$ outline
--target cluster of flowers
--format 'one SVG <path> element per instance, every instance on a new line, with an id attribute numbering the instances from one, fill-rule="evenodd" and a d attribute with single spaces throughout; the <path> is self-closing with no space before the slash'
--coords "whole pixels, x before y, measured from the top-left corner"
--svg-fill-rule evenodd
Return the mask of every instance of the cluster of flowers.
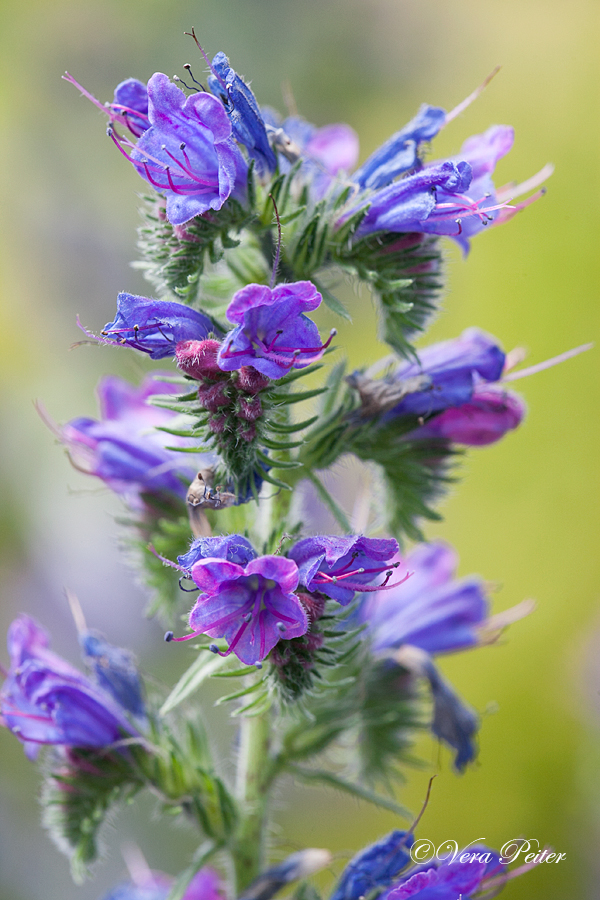
<path id="1" fill-rule="evenodd" d="M 208 649 L 224 658 L 234 654 L 245 666 L 230 677 L 255 676 L 265 663 L 280 675 L 289 663 L 294 642 L 304 638 L 302 666 L 316 670 L 318 655 L 345 630 L 357 635 L 374 673 L 396 672 L 406 698 L 406 683 L 427 682 L 433 702 L 432 732 L 454 750 L 454 767 L 461 772 L 474 757 L 478 718 L 439 673 L 434 657 L 492 641 L 503 627 L 529 611 L 524 605 L 491 617 L 486 589 L 478 577 L 456 580 L 457 556 L 445 543 L 422 543 L 403 557 L 397 539 L 356 534 L 303 536 L 284 503 L 272 536 L 262 545 L 251 514 L 246 516 L 247 532 L 217 536 L 219 507 L 269 501 L 261 492 L 262 480 L 293 489 L 299 480 L 274 481 L 269 471 L 303 470 L 303 457 L 288 454 L 304 442 L 282 443 L 281 435 L 306 429 L 316 418 L 297 424 L 280 414 L 280 408 L 328 389 L 290 396 L 287 385 L 325 356 L 336 331 L 324 341 L 309 314 L 321 305 L 325 292 L 281 257 L 281 224 L 274 196 L 285 182 L 296 206 L 287 221 L 315 213 L 306 227 L 315 242 L 320 211 L 327 210 L 333 243 L 341 233 L 350 259 L 373 235 L 393 238 L 384 252 L 396 253 L 430 236 L 449 235 L 468 251 L 470 238 L 489 226 L 503 223 L 541 194 L 513 206 L 508 200 L 538 188 L 548 169 L 521 185 L 496 190 L 491 178 L 496 164 L 513 146 L 513 129 L 499 125 L 466 141 L 457 157 L 426 163 L 425 147 L 473 98 L 451 112 L 427 105 L 357 169 L 358 140 L 351 127 L 340 124 L 318 128 L 295 116 L 285 119 L 259 106 L 249 87 L 219 52 L 209 64 L 208 91 L 196 80 L 186 91 L 159 72 L 146 84 L 131 78 L 117 86 L 113 101 L 103 107 L 70 77 L 66 77 L 109 116 L 108 136 L 157 195 L 158 212 L 182 247 L 199 243 L 197 227 L 223 226 L 222 211 L 239 207 L 247 217 L 237 230 L 259 219 L 253 197 L 257 190 L 274 201 L 279 237 L 276 253 L 271 222 L 260 224 L 264 257 L 275 251 L 270 285 L 248 278 L 223 311 L 226 320 L 168 297 L 156 299 L 120 293 L 115 318 L 93 340 L 140 351 L 153 360 L 173 359 L 180 373 L 152 372 L 137 388 L 116 377 L 105 377 L 99 385 L 100 419 L 77 418 L 60 427 L 50 423 L 77 469 L 99 478 L 144 520 L 152 500 L 163 515 L 180 520 L 187 500 L 186 533 L 196 537 L 175 562 L 153 554 L 180 573 L 180 587 L 200 593 L 188 617 L 190 633 L 165 640 L 214 639 Z M 483 446 L 497 441 L 523 421 L 525 405 L 505 384 L 540 367 L 508 375 L 518 358 L 504 353 L 496 339 L 473 327 L 457 338 L 347 376 L 352 402 L 338 414 L 355 429 L 377 423 L 392 454 L 400 447 Z M 10 668 L 0 694 L 0 721 L 20 739 L 33 759 L 42 745 L 52 745 L 60 758 L 81 767 L 77 750 L 111 748 L 126 758 L 132 742 L 144 742 L 161 718 L 148 715 L 142 686 L 132 655 L 86 629 L 79 635 L 89 678 L 50 651 L 46 631 L 23 615 L 9 629 Z M 481 847 L 476 860 L 408 868 L 412 832 L 395 832 L 357 855 L 343 872 L 330 900 L 356 900 L 377 890 L 383 900 L 453 900 L 493 889 L 506 878 L 498 854 Z M 260 889 L 246 885 L 245 900 L 268 900 L 279 888 L 313 871 L 305 856 L 299 854 L 260 875 Z M 112 892 L 105 900 L 165 900 L 172 886 L 169 877 L 148 871 Z M 221 895 L 218 874 L 203 867 L 188 884 L 183 900 L 217 900 Z M 190 496 L 198 478 L 204 489 L 200 504 L 218 517 L 193 521 Z M 251 446 L 256 447 L 250 488 L 238 470 Z M 396 273 L 389 285 L 397 285 L 430 269 L 428 263 Z M 205 472 L 225 474 L 225 494 L 214 493 Z M 312 278 L 325 258 L 316 254 L 314 271 L 305 272 Z M 180 397 L 182 381 L 194 390 Z M 336 622 L 321 630 L 325 618 Z"/>

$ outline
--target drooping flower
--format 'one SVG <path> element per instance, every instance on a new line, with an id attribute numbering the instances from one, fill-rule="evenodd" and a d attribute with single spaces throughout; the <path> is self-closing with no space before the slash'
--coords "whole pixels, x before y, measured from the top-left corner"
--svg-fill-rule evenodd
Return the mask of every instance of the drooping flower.
<path id="1" fill-rule="evenodd" d="M 293 368 L 303 368 L 320 359 L 334 335 L 334 330 L 326 343 L 322 344 L 317 327 L 304 313 L 315 309 L 320 305 L 322 297 L 311 282 L 303 281 L 289 284 L 281 284 L 273 289 L 261 284 L 249 284 L 235 294 L 227 310 L 227 319 L 236 326 L 224 339 L 218 357 L 218 364 L 223 371 L 232 371 L 247 366 L 252 366 L 262 374 L 273 379 L 281 378 Z"/>
<path id="2" fill-rule="evenodd" d="M 356 591 L 372 591 L 378 589 L 371 584 L 380 575 L 387 574 L 383 584 L 378 587 L 386 587 L 393 570 L 401 564 L 393 558 L 398 552 L 398 542 L 393 539 L 376 539 L 353 535 L 341 537 L 321 535 L 300 540 L 289 550 L 288 555 L 298 566 L 300 582 L 310 591 L 320 591 L 345 606 L 352 600 Z"/>
<path id="3" fill-rule="evenodd" d="M 277 168 L 277 160 L 270 145 L 264 121 L 254 94 L 248 85 L 231 67 L 228 59 L 223 52 L 219 52 L 213 57 L 211 69 L 212 73 L 208 78 L 208 85 L 213 94 L 222 101 L 229 117 L 236 140 L 246 147 L 250 156 L 256 160 L 259 173 L 272 172 Z"/>
<path id="4" fill-rule="evenodd" d="M 218 331 L 212 321 L 205 315 L 185 305 L 174 301 L 156 300 L 121 292 L 117 298 L 117 312 L 114 320 L 106 324 L 102 332 L 102 337 L 91 336 L 103 343 L 126 346 L 147 353 L 151 359 L 160 359 L 175 355 L 178 342 L 203 341 L 211 334 Z"/>
<path id="5" fill-rule="evenodd" d="M 173 495 L 185 498 L 186 486 L 194 477 L 198 460 L 191 464 L 189 455 L 165 448 L 169 446 L 187 446 L 188 440 L 158 430 L 162 426 L 171 426 L 177 413 L 149 405 L 147 401 L 152 395 L 177 393 L 180 389 L 176 385 L 161 381 L 161 372 L 145 378 L 138 388 L 115 376 L 105 376 L 97 386 L 101 419 L 77 418 L 60 427 L 48 422 L 67 449 L 72 463 L 78 470 L 100 478 L 114 491 L 124 496 L 130 505 L 137 506 L 143 493 Z"/>
<path id="6" fill-rule="evenodd" d="M 182 225 L 194 217 L 210 210 L 219 210 L 231 195 L 243 196 L 247 171 L 247 166 L 232 136 L 232 127 L 226 112 L 218 99 L 205 92 L 196 93 L 188 97 L 162 73 L 155 73 L 148 82 L 148 114 L 150 126 L 134 145 L 123 139 L 114 138 L 121 150 L 124 145 L 131 149 L 130 158 L 139 174 L 166 198 L 166 214 L 171 225 Z"/>
<path id="7" fill-rule="evenodd" d="M 409 440 L 439 439 L 468 446 L 484 446 L 502 439 L 508 431 L 516 429 L 522 423 L 526 410 L 525 404 L 521 397 L 513 392 L 492 387 L 477 387 L 468 402 L 456 407 L 451 407 L 434 416 L 423 425 L 406 436 Z"/>
<path id="8" fill-rule="evenodd" d="M 195 560 L 188 566 L 177 567 L 191 578 L 202 592 L 190 614 L 189 622 L 194 634 L 173 640 L 186 640 L 199 634 L 227 639 L 228 648 L 224 655 L 234 652 L 242 662 L 248 665 L 259 664 L 281 638 L 291 639 L 305 634 L 309 626 L 307 613 L 295 593 L 298 583 L 298 568 L 292 560 L 276 556 L 263 556 L 251 559 L 244 565 L 229 561 L 229 557 L 241 559 L 248 558 L 254 549 L 240 534 L 212 539 L 212 543 L 203 545 L 198 541 L 183 559 Z M 206 551 L 213 552 L 214 556 L 206 557 L 201 555 Z M 165 639 L 172 640 L 173 636 L 169 631 Z"/>
<path id="9" fill-rule="evenodd" d="M 8 647 L 11 663 L 10 670 L 0 693 L 1 722 L 24 743 L 27 756 L 34 758 L 41 744 L 84 748 L 105 747 L 136 733 L 124 714 L 124 710 L 111 695 L 49 649 L 49 635 L 29 616 L 21 615 L 11 625 L 8 632 Z"/>
<path id="10" fill-rule="evenodd" d="M 133 881 L 120 884 L 103 897 L 103 900 L 166 900 L 173 886 L 174 879 L 160 872 L 148 871 Z M 193 878 L 182 896 L 182 900 L 223 900 L 220 888 L 220 877 L 216 871 L 204 866 Z"/>
<path id="11" fill-rule="evenodd" d="M 388 886 L 410 862 L 410 849 L 414 842 L 414 836 L 404 831 L 396 830 L 375 843 L 359 852 L 344 869 L 332 894 L 330 900 L 358 900 L 369 895 L 375 889 Z"/>

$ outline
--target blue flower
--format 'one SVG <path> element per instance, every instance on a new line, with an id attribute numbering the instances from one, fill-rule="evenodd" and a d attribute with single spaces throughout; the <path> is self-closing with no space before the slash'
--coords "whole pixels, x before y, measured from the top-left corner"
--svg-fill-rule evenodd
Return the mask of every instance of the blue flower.
<path id="1" fill-rule="evenodd" d="M 330 900 L 358 900 L 367 896 L 377 888 L 387 887 L 390 883 L 410 861 L 410 848 L 414 842 L 414 836 L 404 831 L 396 830 L 372 845 L 359 852 L 344 869 L 332 894 Z"/>
<path id="2" fill-rule="evenodd" d="M 98 631 L 86 630 L 79 635 L 79 641 L 85 661 L 93 670 L 97 683 L 119 703 L 125 710 L 138 717 L 145 717 L 145 708 L 143 696 L 143 688 L 134 656 L 129 650 L 111 645 Z"/>
<path id="3" fill-rule="evenodd" d="M 422 164 L 418 154 L 421 144 L 433 139 L 445 123 L 446 113 L 444 109 L 423 104 L 415 117 L 406 125 L 391 137 L 367 159 L 365 163 L 353 174 L 352 179 L 362 189 L 371 189 L 376 190 L 386 186 L 399 176 L 415 168 L 421 168 Z"/>
<path id="4" fill-rule="evenodd" d="M 127 346 L 149 354 L 151 359 L 160 359 L 170 356 L 175 356 L 177 344 L 191 340 L 204 341 L 209 334 L 216 331 L 214 324 L 207 316 L 185 305 L 172 301 L 156 300 L 121 292 L 117 299 L 117 312 L 114 320 L 106 324 L 102 332 L 103 338 L 95 338 L 104 343 Z"/>
<path id="5" fill-rule="evenodd" d="M 480 845 L 474 845 L 463 851 L 459 851 L 455 858 L 441 863 L 433 862 L 407 872 L 398 883 L 387 892 L 381 895 L 381 900 L 408 900 L 413 897 L 417 900 L 456 900 L 473 896 L 476 892 L 492 890 L 501 886 L 501 879 L 496 880 L 499 875 L 506 877 L 505 866 L 500 863 L 500 857 L 497 852 Z M 468 860 L 463 858 L 468 854 Z"/>
<path id="6" fill-rule="evenodd" d="M 123 883 L 112 889 L 102 900 L 166 900 L 173 886 L 173 878 L 160 872 L 152 872 L 148 871 L 146 875 L 141 875 L 136 881 Z M 220 877 L 216 871 L 205 866 L 195 875 L 182 896 L 182 900 L 224 900 L 220 891 Z"/>
<path id="7" fill-rule="evenodd" d="M 241 566 L 245 566 L 258 555 L 248 540 L 240 534 L 233 534 L 224 536 L 203 538 L 199 538 L 193 541 L 188 552 L 177 557 L 178 564 L 185 569 L 191 569 L 193 565 L 202 559 L 213 558 L 223 559 Z"/>
<path id="8" fill-rule="evenodd" d="M 242 197 L 245 187 L 247 166 L 232 137 L 232 127 L 227 114 L 219 100 L 207 93 L 197 93 L 188 97 L 162 73 L 155 73 L 148 82 L 148 114 L 150 126 L 142 135 L 135 146 L 115 137 L 116 144 L 131 146 L 130 158 L 139 174 L 157 190 L 165 195 L 167 219 L 174 225 L 182 225 L 194 217 L 210 210 L 219 210 L 232 194 Z"/>
<path id="9" fill-rule="evenodd" d="M 233 371 L 245 366 L 252 366 L 268 378 L 277 379 L 283 377 L 293 368 L 303 368 L 320 359 L 335 334 L 334 330 L 328 341 L 322 345 L 317 326 L 303 313 L 316 309 L 323 299 L 309 280 L 288 284 L 282 284 L 272 289 L 262 284 L 249 284 L 235 294 L 227 310 L 227 319 L 236 326 L 224 339 L 218 357 L 218 364 L 223 371 Z"/>
<path id="10" fill-rule="evenodd" d="M 114 99 L 110 105 L 111 121 L 122 121 L 136 137 L 140 137 L 149 127 L 150 123 L 148 115 L 148 94 L 147 85 L 137 79 L 129 78 L 118 85 L 114 92 Z"/>
<path id="11" fill-rule="evenodd" d="M 469 402 L 476 387 L 482 384 L 496 382 L 502 375 L 506 357 L 496 339 L 477 328 L 471 328 L 464 331 L 460 337 L 417 350 L 418 362 L 403 361 L 387 379 L 392 384 L 401 383 L 416 376 L 425 376 L 426 384 L 406 394 L 399 403 L 384 414 L 383 421 L 388 421 L 404 416 L 427 416 Z"/>
<path id="12" fill-rule="evenodd" d="M 450 546 L 440 542 L 419 544 L 404 560 L 403 564 L 412 575 L 405 583 L 384 592 L 368 594 L 361 603 L 359 619 L 367 625 L 374 652 L 382 652 L 408 644 L 418 647 L 430 654 L 462 650 L 479 644 L 479 629 L 488 617 L 489 603 L 483 581 L 475 576 L 459 580 L 454 579 L 459 557 Z"/>
<path id="13" fill-rule="evenodd" d="M 231 123 L 233 134 L 238 142 L 245 146 L 250 156 L 256 160 L 259 173 L 272 172 L 277 168 L 277 160 L 270 145 L 264 121 L 254 94 L 250 88 L 238 74 L 230 67 L 228 57 L 222 52 L 218 52 L 212 60 L 212 74 L 208 78 L 208 85 L 213 94 L 223 102 Z"/>
<path id="14" fill-rule="evenodd" d="M 392 561 L 399 548 L 396 540 L 368 538 L 352 535 L 343 537 L 323 535 L 302 539 L 289 550 L 288 556 L 298 564 L 300 582 L 310 591 L 320 591 L 345 606 L 352 600 L 356 591 L 374 591 L 386 586 L 392 571 L 400 563 Z M 374 588 L 371 583 L 382 573 L 387 573 L 384 584 Z"/>
<path id="15" fill-rule="evenodd" d="M 11 663 L 10 671 L 0 693 L 1 722 L 24 743 L 27 756 L 34 758 L 40 745 L 49 744 L 61 746 L 86 748 L 105 747 L 136 733 L 126 718 L 123 709 L 108 692 L 93 683 L 79 671 L 49 649 L 49 636 L 34 620 L 22 614 L 11 625 L 8 632 L 8 647 Z"/>

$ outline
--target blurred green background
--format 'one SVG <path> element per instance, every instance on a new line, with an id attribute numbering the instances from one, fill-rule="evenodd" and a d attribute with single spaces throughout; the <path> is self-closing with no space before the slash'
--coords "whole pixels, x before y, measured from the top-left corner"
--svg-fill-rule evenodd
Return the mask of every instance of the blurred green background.
<path id="1" fill-rule="evenodd" d="M 144 599 L 120 557 L 111 518 L 121 509 L 113 497 L 73 471 L 36 415 L 31 401 L 39 397 L 57 421 L 96 412 L 93 391 L 99 375 L 113 371 L 136 378 L 145 364 L 133 354 L 87 347 L 70 353 L 76 312 L 93 329 L 112 318 L 117 290 L 143 293 L 147 288 L 128 263 L 135 255 L 136 195 L 141 183 L 104 134 L 104 118 L 59 77 L 65 68 L 104 101 L 119 81 L 131 75 L 146 79 L 157 69 L 172 75 L 188 60 L 204 69 L 184 31 L 194 24 L 210 54 L 223 48 L 237 70 L 249 78 L 260 101 L 283 109 L 281 84 L 288 79 L 302 114 L 318 125 L 345 120 L 360 133 L 362 158 L 412 116 L 422 101 L 453 108 L 499 63 L 504 68 L 480 99 L 435 141 L 435 156 L 456 152 L 465 138 L 497 122 L 516 126 L 516 147 L 500 165 L 495 183 L 524 179 L 550 160 L 557 166 L 546 198 L 505 226 L 477 238 L 467 263 L 448 245 L 449 292 L 428 340 L 451 337 L 472 324 L 488 330 L 509 347 L 526 346 L 531 364 L 598 337 L 598 82 L 599 3 L 593 0 L 305 0 L 28 0 L 3 0 L 0 11 L 2 234 L 0 249 L 2 384 L 0 563 L 4 588 L 0 632 L 20 609 L 32 613 L 53 630 L 57 650 L 76 660 L 76 637 L 63 594 L 65 584 L 78 592 L 90 625 L 103 629 L 110 640 L 135 647 L 145 668 L 172 683 L 190 659 L 165 650 L 158 625 L 141 619 Z M 426 531 L 455 543 L 461 555 L 461 575 L 477 571 L 496 585 L 495 609 L 503 609 L 527 597 L 537 598 L 538 610 L 497 645 L 443 661 L 443 670 L 483 716 L 479 762 L 461 778 L 452 773 L 445 753 L 420 836 L 466 843 L 482 838 L 496 848 L 520 834 L 568 854 L 560 865 L 546 865 L 506 888 L 506 898 L 600 897 L 600 693 L 600 618 L 598 577 L 598 349 L 518 384 L 530 407 L 526 425 L 497 446 L 467 455 L 462 482 L 443 505 L 445 521 Z M 138 842 L 153 867 L 176 873 L 194 846 L 193 835 L 153 819 L 151 801 L 123 811 L 108 839 L 109 858 L 84 888 L 71 885 L 66 860 L 54 851 L 38 824 L 37 773 L 14 738 L 0 729 L 0 900 L 95 900 L 124 874 L 119 848 L 125 840 Z M 345 855 L 396 826 L 392 817 L 342 798 L 288 784 L 276 799 L 280 847 L 323 846 Z M 349 298 L 356 323 L 341 336 L 355 365 L 382 355 L 367 295 Z M 429 768 L 412 773 L 401 798 L 414 809 L 420 807 L 430 773 L 438 770 L 438 749 L 425 739 L 418 747 Z M 215 718 L 215 739 L 226 740 Z"/>

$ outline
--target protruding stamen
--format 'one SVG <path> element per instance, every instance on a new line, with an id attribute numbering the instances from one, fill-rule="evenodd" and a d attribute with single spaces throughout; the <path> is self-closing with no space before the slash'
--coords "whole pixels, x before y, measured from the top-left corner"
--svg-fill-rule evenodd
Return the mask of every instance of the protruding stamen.
<path id="1" fill-rule="evenodd" d="M 201 53 L 211 72 L 219 82 L 227 94 L 227 87 L 225 83 L 213 67 L 207 55 L 200 44 L 196 36 L 194 27 L 192 27 L 192 32 L 184 32 L 185 35 L 192 37 Z"/>
<path id="2" fill-rule="evenodd" d="M 189 570 L 160 555 L 153 546 L 150 542 L 147 546 L 147 549 L 157 558 L 166 565 L 177 570 L 181 572 L 186 576 L 189 577 Z"/>
<path id="3" fill-rule="evenodd" d="M 166 642 L 170 642 L 174 640 L 174 632 L 172 631 L 167 631 L 164 636 L 164 641 Z"/>
<path id="4" fill-rule="evenodd" d="M 282 633 L 286 631 L 287 627 L 282 621 L 276 623 L 276 627 L 279 632 Z"/>
<path id="5" fill-rule="evenodd" d="M 495 76 L 500 70 L 502 66 L 498 65 L 494 69 L 486 78 L 481 85 L 476 88 L 470 95 L 447 114 L 442 128 L 459 115 L 466 109 L 476 100 Z"/>
<path id="6" fill-rule="evenodd" d="M 593 348 L 594 343 L 586 343 L 542 362 L 518 371 L 507 374 L 501 379 L 500 383 L 517 380 L 552 367 Z"/>
<path id="7" fill-rule="evenodd" d="M 196 80 L 192 73 L 191 66 L 188 62 L 182 66 L 189 74 L 195 84 L 199 86 L 201 92 L 206 92 L 206 90 L 202 84 Z"/>

